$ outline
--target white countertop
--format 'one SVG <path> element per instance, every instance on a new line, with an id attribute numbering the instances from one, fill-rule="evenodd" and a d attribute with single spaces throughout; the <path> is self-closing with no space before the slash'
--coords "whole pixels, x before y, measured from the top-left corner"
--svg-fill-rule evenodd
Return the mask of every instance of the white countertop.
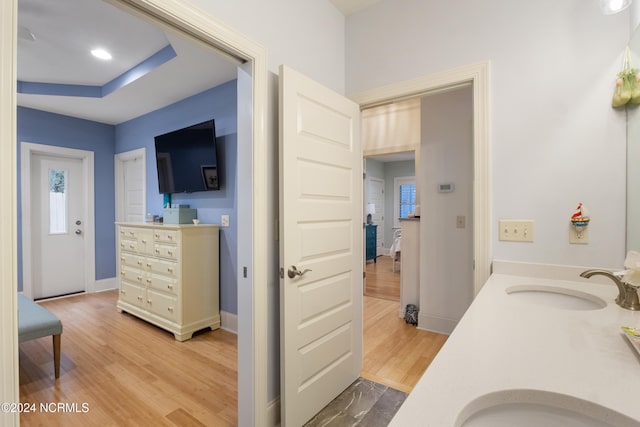
<path id="1" fill-rule="evenodd" d="M 621 325 L 640 327 L 640 313 L 620 308 L 614 301 L 619 291 L 614 284 L 601 284 L 577 277 L 575 281 L 557 280 L 494 273 L 488 280 L 446 343 L 411 393 L 389 426 L 452 427 L 460 424 L 458 417 L 465 407 L 476 399 L 491 393 L 506 390 L 538 390 L 552 392 L 591 402 L 620 413 L 640 422 L 640 358 L 620 330 Z M 549 307 L 521 300 L 505 293 L 505 288 L 524 284 L 557 286 L 582 291 L 602 298 L 608 304 L 604 309 L 580 311 Z"/>

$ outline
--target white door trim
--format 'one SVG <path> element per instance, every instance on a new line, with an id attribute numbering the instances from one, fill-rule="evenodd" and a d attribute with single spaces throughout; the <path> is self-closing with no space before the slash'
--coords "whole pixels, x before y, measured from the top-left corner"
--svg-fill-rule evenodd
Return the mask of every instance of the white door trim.
<path id="1" fill-rule="evenodd" d="M 473 221 L 474 227 L 474 294 L 477 294 L 490 275 L 490 234 L 491 230 L 490 217 L 490 138 L 489 79 L 490 65 L 489 61 L 485 61 L 462 66 L 437 73 L 380 87 L 350 96 L 355 101 L 361 105 L 361 109 L 368 108 L 395 100 L 402 99 L 455 89 L 472 83 L 473 91 L 473 116 L 474 130 L 473 139 L 474 161 L 474 198 L 473 207 L 474 217 Z M 416 179 L 420 176 L 416 172 Z"/>
<path id="2" fill-rule="evenodd" d="M 43 155 L 77 159 L 82 162 L 83 176 L 86 178 L 82 184 L 84 203 L 83 209 L 84 227 L 85 291 L 90 292 L 95 292 L 95 242 L 94 181 L 94 153 L 90 151 L 25 142 L 21 142 L 20 146 L 21 154 L 21 186 L 22 228 L 22 259 L 23 281 L 23 293 L 30 298 L 33 298 L 33 284 L 32 279 L 33 273 L 31 221 L 31 172 L 32 156 L 37 155 Z"/>
<path id="3" fill-rule="evenodd" d="M 17 0 L 9 1 L 0 1 L 0 52 L 4 52 L 0 56 L 0 201 L 0 233 L 1 237 L 0 242 L 0 370 L 2 377 L 0 384 L 0 402 L 20 402 L 19 396 L 17 301 L 17 185 L 16 172 L 17 168 L 16 143 L 16 89 L 17 15 L 18 9 Z M 19 413 L 0 413 L 0 426 L 12 426 L 19 424 Z"/>
<path id="4" fill-rule="evenodd" d="M 173 28 L 180 30 L 246 61 L 252 73 L 252 109 L 251 126 L 247 138 L 251 139 L 252 190 L 245 193 L 249 195 L 251 225 L 246 228 L 253 230 L 253 243 L 250 248 L 237 248 L 250 256 L 249 279 L 239 279 L 238 309 L 239 323 L 238 345 L 239 349 L 238 371 L 246 373 L 238 382 L 239 425 L 267 426 L 267 400 L 268 354 L 274 347 L 268 348 L 268 324 L 272 323 L 268 316 L 267 293 L 278 285 L 277 269 L 270 264 L 274 259 L 263 256 L 273 252 L 271 242 L 267 237 L 273 230 L 267 201 L 271 183 L 268 173 L 270 155 L 276 139 L 272 133 L 267 137 L 268 67 L 266 49 L 220 21 L 187 3 L 170 0 L 107 0 L 112 4 L 130 11 L 134 9 L 141 15 L 154 17 Z M 0 383 L 1 399 L 5 402 L 19 402 L 18 380 L 17 307 L 16 300 L 17 286 L 15 261 L 17 257 L 16 218 L 16 130 L 16 61 L 18 0 L 0 1 L 0 46 L 4 54 L 0 56 L 0 138 L 1 185 L 0 221 L 3 238 L 0 243 L 1 280 L 0 317 L 0 367 L 3 379 Z M 10 414 L 1 420 L 4 425 L 18 425 L 18 417 Z"/>
<path id="5" fill-rule="evenodd" d="M 114 158 L 115 192 L 115 215 L 116 221 L 124 221 L 124 212 L 126 203 L 125 198 L 126 196 L 124 186 L 124 182 L 122 178 L 123 170 L 123 163 L 126 161 L 140 158 L 141 162 L 143 182 L 143 192 L 142 196 L 143 210 L 143 215 L 147 212 L 146 207 L 146 149 L 144 148 L 137 149 L 116 154 Z"/>

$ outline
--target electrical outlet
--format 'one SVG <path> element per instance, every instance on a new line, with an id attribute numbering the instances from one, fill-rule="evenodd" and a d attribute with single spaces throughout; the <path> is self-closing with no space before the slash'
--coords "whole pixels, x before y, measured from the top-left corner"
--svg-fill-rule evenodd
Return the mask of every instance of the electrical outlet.
<path id="1" fill-rule="evenodd" d="M 499 220 L 499 240 L 502 241 L 530 242 L 534 242 L 534 224 L 533 220 Z"/>
<path id="2" fill-rule="evenodd" d="M 229 215 L 222 215 L 221 218 L 221 226 L 224 227 L 229 227 L 230 223 Z"/>

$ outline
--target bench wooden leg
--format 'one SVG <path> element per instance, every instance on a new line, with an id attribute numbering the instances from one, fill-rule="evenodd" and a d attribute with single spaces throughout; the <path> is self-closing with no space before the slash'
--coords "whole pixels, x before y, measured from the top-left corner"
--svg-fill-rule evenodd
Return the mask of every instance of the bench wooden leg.
<path id="1" fill-rule="evenodd" d="M 60 356 L 61 338 L 61 334 L 57 334 L 53 335 L 53 347 L 54 361 L 55 379 L 59 378 L 60 374 Z"/>

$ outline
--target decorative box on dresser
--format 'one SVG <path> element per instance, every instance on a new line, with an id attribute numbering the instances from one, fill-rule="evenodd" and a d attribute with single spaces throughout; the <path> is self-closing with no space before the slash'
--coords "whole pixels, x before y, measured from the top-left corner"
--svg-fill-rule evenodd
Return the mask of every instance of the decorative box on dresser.
<path id="1" fill-rule="evenodd" d="M 127 223 L 116 223 L 118 240 L 118 265 L 120 288 L 117 306 L 119 312 L 125 311 L 173 333 L 177 341 L 189 340 L 194 332 L 209 327 L 214 330 L 220 327 L 219 301 L 219 225 L 174 225 Z"/>

